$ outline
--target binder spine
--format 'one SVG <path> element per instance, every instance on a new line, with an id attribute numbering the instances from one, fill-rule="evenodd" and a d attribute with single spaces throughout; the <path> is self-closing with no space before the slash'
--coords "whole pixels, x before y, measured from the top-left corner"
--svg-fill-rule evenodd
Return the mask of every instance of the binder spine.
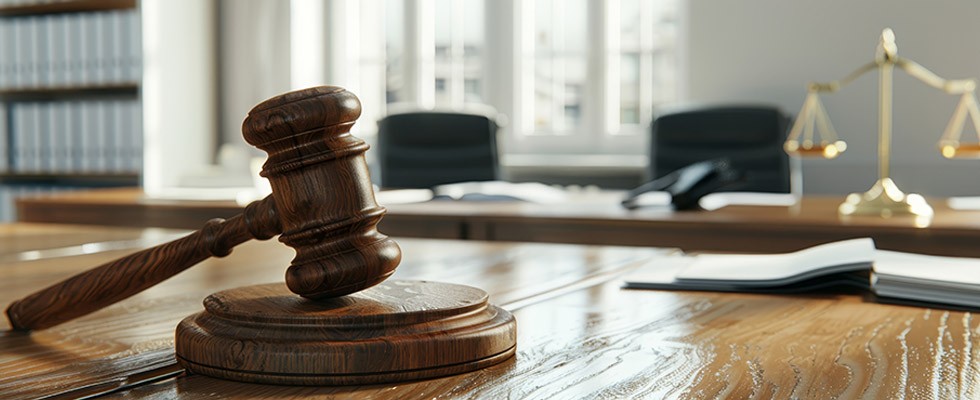
<path id="1" fill-rule="evenodd" d="M 10 15 L 0 18 L 0 90 L 39 94 L 22 97 L 20 93 L 0 98 L 0 174 L 36 174 L 60 177 L 82 174 L 138 173 L 142 168 L 142 120 L 140 100 L 127 94 L 85 97 L 84 92 L 71 89 L 139 83 L 142 75 L 142 35 L 138 9 L 69 12 L 34 15 Z M 0 221 L 12 221 L 15 217 L 14 199 L 22 195 L 74 189 L 61 183 L 26 183 L 0 178 Z M 0 6 L 46 3 L 59 0 L 0 0 Z M 84 185 L 101 186 L 97 181 Z M 69 89 L 63 96 L 58 89 Z"/>
<path id="2" fill-rule="evenodd" d="M 8 152 L 9 136 L 10 132 L 9 123 L 10 122 L 9 115 L 9 108 L 6 104 L 0 103 L 0 173 L 6 173 L 8 170 Z"/>

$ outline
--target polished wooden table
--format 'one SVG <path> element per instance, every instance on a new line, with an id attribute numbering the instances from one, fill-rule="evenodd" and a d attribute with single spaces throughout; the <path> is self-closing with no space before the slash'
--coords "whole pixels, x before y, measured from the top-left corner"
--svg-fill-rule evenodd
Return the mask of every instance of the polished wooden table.
<path id="1" fill-rule="evenodd" d="M 841 217 L 836 213 L 841 197 L 805 197 L 795 206 L 728 206 L 716 210 L 676 212 L 664 207 L 627 210 L 618 205 L 618 195 L 608 195 L 581 195 L 564 204 L 538 204 L 523 202 L 489 202 L 437 201 L 409 204 L 383 204 L 389 211 L 379 228 L 384 232 L 396 236 L 453 239 L 677 247 L 689 250 L 748 252 L 776 252 L 791 251 L 831 241 L 859 237 L 873 237 L 879 248 L 944 255 L 980 256 L 980 211 L 953 211 L 941 198 L 931 201 L 937 213 L 929 222 L 909 217 Z M 211 217 L 227 218 L 240 212 L 242 208 L 233 202 L 155 200 L 145 198 L 138 189 L 110 189 L 21 200 L 17 203 L 20 221 L 163 227 L 197 229 Z"/>
<path id="2" fill-rule="evenodd" d="M 518 322 L 518 352 L 513 359 L 481 371 L 418 382 L 355 387 L 293 387 L 244 384 L 184 373 L 174 363 L 173 332 L 178 320 L 201 309 L 201 299 L 219 289 L 280 280 L 293 251 L 275 241 L 246 243 L 225 258 L 207 261 L 156 287 L 95 314 L 32 335 L 11 332 L 5 321 L 0 322 L 0 398 L 75 397 L 224 398 L 510 398 L 533 399 L 572 398 L 974 398 L 980 395 L 980 321 L 967 312 L 878 304 L 858 294 L 837 293 L 794 296 L 622 290 L 619 277 L 637 268 L 655 268 L 658 258 L 669 256 L 668 250 L 648 248 L 408 239 L 399 239 L 406 257 L 396 274 L 399 278 L 437 280 L 478 286 L 490 292 L 492 301 L 513 312 Z M 0 306 L 6 304 L 48 284 L 133 250 L 82 253 L 115 242 L 148 245 L 176 234 L 170 231 L 117 228 L 17 224 L 0 226 Z M 97 246 L 79 246 L 87 242 L 102 243 Z"/>

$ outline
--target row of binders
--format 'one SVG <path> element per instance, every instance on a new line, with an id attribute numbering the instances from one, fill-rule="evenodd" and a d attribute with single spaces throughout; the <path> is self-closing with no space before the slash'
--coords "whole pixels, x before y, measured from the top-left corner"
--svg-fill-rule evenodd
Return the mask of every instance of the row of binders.
<path id="1" fill-rule="evenodd" d="M 6 165 L 11 173 L 136 173 L 142 169 L 142 124 L 140 102 L 134 99 L 107 100 L 28 102 L 9 103 L 6 113 L 0 113 L 0 131 L 6 140 L 0 140 L 0 168 Z"/>
<path id="2" fill-rule="evenodd" d="M 23 197 L 34 197 L 61 192 L 73 191 L 83 189 L 82 187 L 77 187 L 57 185 L 23 184 L 0 184 L 0 222 L 11 222 L 16 220 L 16 210 L 15 199 Z"/>
<path id="3" fill-rule="evenodd" d="M 24 6 L 37 5 L 50 4 L 71 2 L 77 0 L 0 0 L 0 7 L 9 7 Z"/>
<path id="4" fill-rule="evenodd" d="M 0 89 L 48 87 L 92 86 L 137 82 L 141 75 L 141 30 L 138 12 L 133 9 L 83 13 L 70 13 L 0 18 Z"/>

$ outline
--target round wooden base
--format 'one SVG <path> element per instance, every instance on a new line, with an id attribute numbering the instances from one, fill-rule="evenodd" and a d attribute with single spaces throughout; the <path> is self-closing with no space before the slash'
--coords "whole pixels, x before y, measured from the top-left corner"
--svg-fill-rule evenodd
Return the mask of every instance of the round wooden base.
<path id="1" fill-rule="evenodd" d="M 510 313 L 487 303 L 488 295 L 483 291 L 474 287 L 434 282 L 389 280 L 371 288 L 345 297 L 312 301 L 291 293 L 284 284 L 257 285 L 218 292 L 204 300 L 205 311 L 184 319 L 176 329 L 176 352 L 178 362 L 189 371 L 220 378 L 257 383 L 297 385 L 354 385 L 424 379 L 472 371 L 504 361 L 514 354 L 516 346 L 516 321 Z"/>

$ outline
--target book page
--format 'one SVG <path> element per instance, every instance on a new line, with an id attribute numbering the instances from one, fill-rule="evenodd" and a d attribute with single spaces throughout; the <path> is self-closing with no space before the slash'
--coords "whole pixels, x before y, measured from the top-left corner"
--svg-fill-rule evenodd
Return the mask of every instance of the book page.
<path id="1" fill-rule="evenodd" d="M 381 190 L 375 189 L 375 196 L 376 200 L 379 205 L 394 204 L 405 204 L 426 202 L 432 200 L 434 195 L 431 189 L 389 189 Z"/>
<path id="2" fill-rule="evenodd" d="M 980 259 L 976 258 L 936 256 L 880 250 L 875 255 L 874 269 L 876 274 L 920 280 L 945 281 L 971 285 L 980 285 Z"/>
<path id="3" fill-rule="evenodd" d="M 660 286 L 673 285 L 677 274 L 693 262 L 693 258 L 681 255 L 677 255 L 666 257 L 653 259 L 642 266 L 632 273 L 624 277 L 624 281 L 627 287 L 636 286 Z"/>
<path id="4" fill-rule="evenodd" d="M 511 197 L 517 200 L 545 204 L 567 203 L 568 196 L 565 190 L 540 183 L 534 182 L 515 183 L 503 181 L 479 181 L 477 182 L 465 182 L 439 185 L 432 189 L 436 196 L 444 196 L 459 200 L 468 195 L 501 196 Z"/>
<path id="5" fill-rule="evenodd" d="M 699 206 L 707 211 L 715 210 L 732 205 L 778 206 L 791 206 L 797 202 L 795 194 L 785 193 L 734 192 L 714 192 L 706 195 L 699 200 Z"/>
<path id="6" fill-rule="evenodd" d="M 694 262 L 675 275 L 678 281 L 692 280 L 705 281 L 734 281 L 738 283 L 756 282 L 770 284 L 784 284 L 828 273 L 869 269 L 875 254 L 874 241 L 869 238 L 861 238 L 829 243 L 812 247 L 795 252 L 779 254 L 703 254 L 695 256 Z"/>

